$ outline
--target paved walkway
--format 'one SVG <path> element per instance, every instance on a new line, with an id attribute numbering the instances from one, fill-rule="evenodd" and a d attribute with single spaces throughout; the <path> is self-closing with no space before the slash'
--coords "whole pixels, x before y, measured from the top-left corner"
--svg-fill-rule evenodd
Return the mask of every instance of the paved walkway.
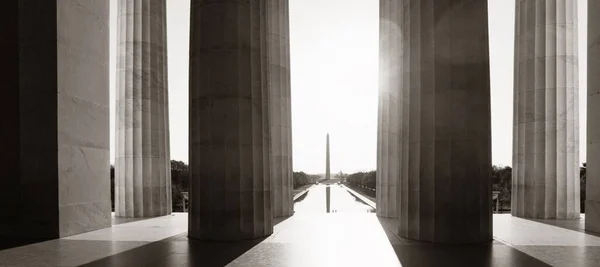
<path id="1" fill-rule="evenodd" d="M 600 237 L 584 233 L 580 229 L 572 230 L 565 228 L 539 222 L 513 217 L 509 214 L 499 214 L 494 216 L 494 238 L 503 242 L 518 250 L 534 257 L 554 266 L 600 266 Z"/>
<path id="2" fill-rule="evenodd" d="M 600 266 L 600 238 L 579 231 L 512 217 L 504 214 L 494 215 L 494 241 L 486 244 L 454 246 L 423 243 L 403 239 L 394 234 L 396 227 L 396 221 L 376 217 L 371 207 L 365 204 L 338 185 L 331 185 L 331 208 L 334 213 L 326 213 L 325 200 L 326 185 L 320 185 L 313 188 L 295 204 L 295 215 L 280 222 L 275 226 L 274 234 L 265 239 L 230 243 L 210 243 L 187 239 L 187 213 L 177 213 L 172 216 L 122 223 L 111 228 L 11 249 L 0 251 L 0 266 L 227 266 L 417 266 Z"/>

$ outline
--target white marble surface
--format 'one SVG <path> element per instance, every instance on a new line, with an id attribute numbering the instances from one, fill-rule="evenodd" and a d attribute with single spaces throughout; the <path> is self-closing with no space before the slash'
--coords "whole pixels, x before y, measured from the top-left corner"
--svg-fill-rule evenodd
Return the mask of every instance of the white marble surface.
<path id="1" fill-rule="evenodd" d="M 336 213 L 330 214 L 324 213 L 318 214 L 312 213 L 306 216 L 298 214 L 287 220 L 275 226 L 274 234 L 265 240 L 261 244 L 231 262 L 228 266 L 261 266 L 260 264 L 250 265 L 249 259 L 255 259 L 264 249 L 268 249 L 270 244 L 286 244 L 292 248 L 286 251 L 288 259 L 283 266 L 402 266 L 399 261 L 384 229 L 374 214 L 364 213 Z M 310 257 L 306 256 L 309 251 Z"/>
<path id="2" fill-rule="evenodd" d="M 269 77 L 269 93 L 271 142 L 270 146 L 272 190 L 272 208 L 274 217 L 285 217 L 293 214 L 293 207 L 292 194 L 293 190 L 292 131 L 291 100 L 290 59 L 289 6 L 289 0 L 269 0 L 267 4 L 268 29 L 269 41 L 268 45 Z"/>
<path id="3" fill-rule="evenodd" d="M 232 260 L 231 266 L 247 266 L 251 263 L 261 262 L 261 255 L 267 252 L 274 253 L 271 249 L 283 249 L 281 253 L 285 253 L 286 266 L 330 266 L 341 263 L 351 266 L 400 266 L 394 250 L 394 246 L 403 245 L 416 245 L 413 241 L 398 238 L 389 232 L 388 226 L 371 213 L 354 212 L 340 213 L 309 212 L 305 213 L 298 212 L 294 216 L 275 225 L 273 234 L 245 253 Z M 0 266 L 77 266 L 137 248 L 148 244 L 185 233 L 187 228 L 187 213 L 174 213 L 173 215 L 115 225 L 112 229 L 104 229 L 60 239 L 0 251 Z M 600 260 L 597 256 L 600 248 L 600 237 L 515 217 L 508 214 L 494 214 L 494 239 L 506 244 L 528 255 L 554 266 L 598 266 Z M 368 249 L 357 244 L 368 245 L 369 256 L 365 257 L 363 252 Z M 166 246 L 170 249 L 187 244 L 187 240 L 184 244 Z M 323 206 L 323 199 L 319 199 L 318 206 Z M 311 251 L 310 257 L 306 257 L 307 249 Z M 455 251 L 460 251 L 460 247 L 451 247 Z M 264 257 L 263 262 L 273 262 Z M 509 255 L 498 255 L 498 257 L 509 257 Z"/>
<path id="4" fill-rule="evenodd" d="M 566 267 L 579 266 L 600 266 L 600 237 L 581 232 L 516 217 L 509 214 L 494 214 L 494 239 L 498 240 L 507 244 L 518 250 L 553 266 L 562 266 Z"/>
<path id="5" fill-rule="evenodd" d="M 86 233 L 70 236 L 62 239 L 69 240 L 87 240 L 110 241 L 135 241 L 152 242 L 160 240 L 186 232 L 187 232 L 187 227 L 188 213 L 173 213 L 170 215 L 162 216 L 150 219 L 146 219 L 122 224 L 114 225 L 112 227 Z"/>
<path id="6" fill-rule="evenodd" d="M 115 153 L 115 210 L 118 217 L 150 217 L 170 214 L 172 210 L 168 102 L 167 61 L 166 0 L 119 0 L 117 22 L 117 71 Z"/>
<path id="7" fill-rule="evenodd" d="M 175 213 L 171 215 L 116 225 L 112 227 L 67 237 L 15 248 L 0 251 L 0 266 L 18 267 L 23 266 L 49 267 L 62 266 L 77 266 L 140 247 L 167 238 L 185 233 L 187 229 L 187 213 Z"/>
<path id="8" fill-rule="evenodd" d="M 587 90 L 587 169 L 586 194 L 586 229 L 600 234 L 600 1 L 588 1 L 588 64 L 587 69 L 588 73 Z"/>
<path id="9" fill-rule="evenodd" d="M 547 1 L 517 1 L 516 10 L 514 97 L 512 208 L 513 214 L 520 217 L 547 219 L 576 219 L 580 214 L 579 148 L 579 96 L 577 34 L 577 0 L 569 0 L 563 1 L 549 0 Z M 548 8 L 553 12 L 540 12 Z"/>
<path id="10" fill-rule="evenodd" d="M 20 162 L 12 168 L 20 169 L 17 176 L 5 178 L 18 180 L 16 187 L 4 186 L 3 190 L 17 191 L 17 196 L 10 200 L 9 205 L 19 208 L 15 213 L 4 210 L 12 217 L 2 219 L 2 234 L 24 237 L 62 237 L 103 228 L 110 226 L 109 154 L 109 75 L 108 71 L 109 55 L 108 33 L 109 23 L 109 2 L 79 1 L 21 2 L 16 17 L 19 21 L 18 53 L 19 61 L 18 72 L 20 79 L 17 90 L 19 95 L 19 126 L 13 130 L 20 131 L 19 138 L 7 141 L 19 143 L 21 150 L 9 156 L 19 158 Z M 13 226 L 4 225 L 9 221 Z"/>
<path id="11" fill-rule="evenodd" d="M 514 246 L 600 246 L 600 237 L 595 236 L 581 232 L 516 217 L 509 214 L 496 214 L 494 217 L 494 238 Z"/>
<path id="12" fill-rule="evenodd" d="M 378 111 L 377 146 L 377 156 L 376 189 L 378 193 L 375 198 L 379 204 L 376 215 L 388 218 L 396 218 L 398 214 L 398 186 L 400 171 L 400 128 L 401 112 L 404 103 L 399 101 L 399 96 L 402 85 L 402 67 L 401 32 L 400 25 L 401 17 L 400 0 L 381 0 L 380 4 L 379 43 L 379 78 Z"/>

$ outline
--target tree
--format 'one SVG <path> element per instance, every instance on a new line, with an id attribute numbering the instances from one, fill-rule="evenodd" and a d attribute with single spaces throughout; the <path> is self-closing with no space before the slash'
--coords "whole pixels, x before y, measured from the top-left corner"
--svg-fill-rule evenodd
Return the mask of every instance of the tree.
<path id="1" fill-rule="evenodd" d="M 347 175 L 346 179 L 345 179 L 348 184 L 352 186 L 360 186 L 369 188 L 374 189 L 376 188 L 376 171 L 372 171 L 368 172 L 359 172 Z"/>
<path id="2" fill-rule="evenodd" d="M 173 211 L 183 211 L 183 206 L 181 206 L 183 203 L 182 192 L 189 192 L 189 168 L 187 164 L 181 161 L 171 160 L 171 173 L 172 195 L 172 203 Z"/>
<path id="3" fill-rule="evenodd" d="M 172 203 L 173 211 L 182 211 L 181 206 L 182 201 L 182 197 L 181 192 L 189 192 L 189 176 L 188 165 L 181 161 L 171 160 L 171 172 L 172 194 Z M 111 204 L 113 212 L 115 199 L 114 193 L 115 183 L 114 184 L 115 176 L 115 169 L 113 165 L 110 165 L 110 176 L 111 198 Z"/>
<path id="4" fill-rule="evenodd" d="M 376 187 L 376 173 L 375 171 L 371 171 L 363 174 L 362 180 L 363 186 L 364 186 L 371 189 L 375 189 Z"/>
<path id="5" fill-rule="evenodd" d="M 349 174 L 346 179 L 346 181 L 349 185 L 354 186 L 362 186 L 363 181 L 362 179 L 364 175 L 364 173 L 362 172 L 356 172 L 358 173 Z"/>
<path id="6" fill-rule="evenodd" d="M 584 162 L 581 168 L 580 166 L 580 211 L 581 213 L 585 213 L 585 209 L 586 191 L 586 170 L 587 166 Z"/>
<path id="7" fill-rule="evenodd" d="M 505 210 L 510 209 L 511 201 L 512 177 L 512 168 L 508 166 L 498 166 L 494 165 L 491 170 L 492 186 L 493 191 L 499 191 L 500 193 L 498 197 L 501 211 L 503 209 Z"/>
<path id="8" fill-rule="evenodd" d="M 113 212 L 115 211 L 114 206 L 115 200 L 114 191 L 115 183 L 114 185 L 115 175 L 115 170 L 113 165 L 111 163 L 110 168 L 110 181 L 111 199 L 111 208 Z"/>
<path id="9" fill-rule="evenodd" d="M 309 175 L 303 172 L 293 172 L 293 188 L 295 189 L 297 188 L 305 185 L 314 183 L 318 178 L 316 180 L 315 175 Z"/>

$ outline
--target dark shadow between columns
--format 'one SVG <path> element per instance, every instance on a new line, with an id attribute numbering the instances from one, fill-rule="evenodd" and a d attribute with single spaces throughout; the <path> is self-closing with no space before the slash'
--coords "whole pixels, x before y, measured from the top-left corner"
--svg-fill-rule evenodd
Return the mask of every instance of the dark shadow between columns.
<path id="1" fill-rule="evenodd" d="M 179 235 L 133 249 L 83 265 L 88 267 L 99 266 L 192 266 L 225 266 L 251 249 L 255 246 L 262 242 L 266 238 L 261 238 L 252 240 L 231 242 L 211 242 L 192 239 L 187 237 L 187 233 Z"/>
<path id="2" fill-rule="evenodd" d="M 293 215 L 289 216 L 283 217 L 274 217 L 273 220 L 273 225 L 275 226 L 291 218 Z"/>
<path id="3" fill-rule="evenodd" d="M 398 220 L 385 218 L 377 217 L 389 240 L 402 266 L 480 266 L 484 267 L 489 266 L 521 266 L 526 267 L 551 266 L 516 249 L 496 240 L 487 243 L 467 244 L 444 244 L 414 241 L 400 237 L 395 233 L 398 228 Z"/>
<path id="4" fill-rule="evenodd" d="M 0 250 L 4 250 L 32 244 L 46 241 L 54 239 L 52 238 L 31 238 L 19 237 L 1 236 L 0 239 Z"/>

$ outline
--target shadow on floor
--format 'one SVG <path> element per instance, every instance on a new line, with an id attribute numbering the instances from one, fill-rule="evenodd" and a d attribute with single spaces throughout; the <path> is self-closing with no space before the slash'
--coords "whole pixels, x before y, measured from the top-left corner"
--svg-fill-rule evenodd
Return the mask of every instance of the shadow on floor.
<path id="1" fill-rule="evenodd" d="M 28 238 L 18 237 L 4 236 L 0 236 L 0 250 L 2 250 L 14 248 L 52 240 L 57 238 Z M 111 218 L 111 222 L 113 226 L 116 225 L 132 222 L 143 220 L 158 218 L 157 217 L 135 218 L 129 218 L 115 217 L 113 212 L 113 216 Z"/>
<path id="2" fill-rule="evenodd" d="M 415 266 L 480 266 L 484 267 L 491 266 L 522 266 L 524 267 L 551 266 L 520 251 L 501 242 L 495 240 L 489 243 L 460 245 L 446 245 L 415 241 L 403 238 L 396 234 L 398 225 L 397 220 L 377 217 L 380 223 L 384 229 L 389 240 L 392 245 L 397 256 L 402 265 L 410 267 Z"/>
<path id="3" fill-rule="evenodd" d="M 51 238 L 30 238 L 14 237 L 0 236 L 0 250 L 10 249 L 13 248 L 32 244 L 46 241 L 51 240 L 53 239 Z"/>
<path id="4" fill-rule="evenodd" d="M 188 238 L 186 233 L 155 242 L 120 253 L 83 265 L 91 267 L 100 266 L 207 266 L 224 266 L 236 259 L 254 247 L 262 242 L 265 238 L 236 242 L 209 242 L 196 240 Z M 275 218 L 273 223 L 276 225 L 289 219 L 291 217 L 283 217 L 279 218 Z"/>
<path id="5" fill-rule="evenodd" d="M 394 250 L 403 266 L 501 266 L 521 266 L 526 267 L 551 266 L 543 262 L 513 248 L 502 244 L 490 244 L 464 245 L 412 245 L 394 246 Z"/>
<path id="6" fill-rule="evenodd" d="M 264 238 L 238 242 L 207 242 L 190 239 L 184 234 L 149 244 L 92 262 L 82 266 L 224 266 L 231 262 L 264 240 Z"/>
<path id="7" fill-rule="evenodd" d="M 273 218 L 273 226 L 275 226 L 287 220 L 293 216 L 292 214 L 292 216 L 284 217 Z"/>

